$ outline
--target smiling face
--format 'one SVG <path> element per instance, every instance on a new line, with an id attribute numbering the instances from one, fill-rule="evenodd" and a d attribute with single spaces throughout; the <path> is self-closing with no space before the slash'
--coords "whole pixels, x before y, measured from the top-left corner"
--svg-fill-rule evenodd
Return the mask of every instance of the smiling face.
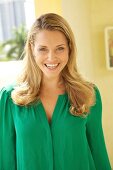
<path id="1" fill-rule="evenodd" d="M 54 31 L 42 30 L 36 36 L 35 42 L 33 48 L 33 53 L 35 57 L 36 62 L 38 66 L 41 70 L 43 74 L 43 77 L 45 77 L 45 76 L 49 78 L 55 78 L 59 77 L 61 72 L 66 65 L 68 61 L 69 48 L 68 45 L 67 40 L 65 36 L 62 32 L 58 31 Z"/>

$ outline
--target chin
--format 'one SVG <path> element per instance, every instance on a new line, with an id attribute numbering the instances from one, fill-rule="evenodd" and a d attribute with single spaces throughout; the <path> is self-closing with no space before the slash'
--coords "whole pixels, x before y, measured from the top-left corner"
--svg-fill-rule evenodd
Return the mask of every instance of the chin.
<path id="1" fill-rule="evenodd" d="M 56 73 L 47 73 L 49 74 L 45 73 L 47 74 L 43 73 L 43 76 L 50 79 L 59 77 L 60 75 L 60 73 L 54 74 Z"/>

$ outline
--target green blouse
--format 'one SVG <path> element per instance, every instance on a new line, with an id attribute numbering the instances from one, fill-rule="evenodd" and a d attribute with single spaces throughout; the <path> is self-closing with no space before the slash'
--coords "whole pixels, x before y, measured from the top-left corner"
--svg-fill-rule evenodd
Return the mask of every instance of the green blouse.
<path id="1" fill-rule="evenodd" d="M 41 100 L 33 105 L 27 106 L 19 106 L 13 103 L 11 96 L 12 87 L 4 87 L 0 93 L 0 170 L 111 170 L 111 168 L 105 144 L 102 127 L 102 112 L 101 99 L 99 91 L 95 86 L 96 98 L 96 103 L 90 110 L 90 114 L 85 118 L 74 116 L 69 112 L 70 103 L 67 94 L 59 95 L 52 116 L 51 123 L 48 123 L 46 113 L 42 104 Z"/>

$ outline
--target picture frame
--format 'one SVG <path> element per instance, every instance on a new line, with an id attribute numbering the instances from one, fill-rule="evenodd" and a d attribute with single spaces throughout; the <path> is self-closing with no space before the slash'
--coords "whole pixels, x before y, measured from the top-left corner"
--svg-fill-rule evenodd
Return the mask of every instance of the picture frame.
<path id="1" fill-rule="evenodd" d="M 113 70 L 113 26 L 109 26 L 105 28 L 105 46 L 106 60 L 106 65 L 108 70 Z"/>

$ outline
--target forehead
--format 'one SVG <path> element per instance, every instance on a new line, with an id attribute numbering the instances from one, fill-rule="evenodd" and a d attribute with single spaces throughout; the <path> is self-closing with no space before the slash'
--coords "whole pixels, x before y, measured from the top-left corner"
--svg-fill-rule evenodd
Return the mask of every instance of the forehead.
<path id="1" fill-rule="evenodd" d="M 39 45 L 39 44 L 42 45 L 40 44 L 44 45 L 53 44 L 59 45 L 57 44 L 67 44 L 67 40 L 65 34 L 60 31 L 54 30 L 56 31 L 43 30 L 39 31 L 36 35 L 35 39 L 35 43 Z"/>

